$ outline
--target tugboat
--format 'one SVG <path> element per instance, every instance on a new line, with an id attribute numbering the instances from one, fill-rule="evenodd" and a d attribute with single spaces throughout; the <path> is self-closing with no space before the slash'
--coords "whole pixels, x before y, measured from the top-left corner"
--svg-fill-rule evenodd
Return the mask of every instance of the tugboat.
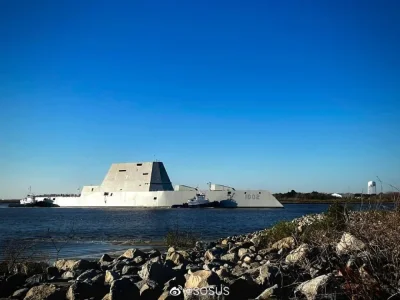
<path id="1" fill-rule="evenodd" d="M 173 205 L 172 208 L 210 208 L 219 207 L 220 205 L 218 201 L 210 202 L 208 198 L 207 199 L 206 194 L 198 191 L 195 196 L 182 205 Z"/>
<path id="2" fill-rule="evenodd" d="M 191 199 L 189 199 L 187 203 L 189 208 L 198 207 L 210 207 L 211 202 L 207 199 L 205 194 L 200 192 L 199 192 Z"/>
<path id="3" fill-rule="evenodd" d="M 29 192 L 25 198 L 21 199 L 19 204 L 9 204 L 9 207 L 59 207 L 59 206 L 54 204 L 52 199 L 47 197 L 39 200 L 36 199 L 35 195 L 31 192 L 31 188 L 29 188 Z"/>

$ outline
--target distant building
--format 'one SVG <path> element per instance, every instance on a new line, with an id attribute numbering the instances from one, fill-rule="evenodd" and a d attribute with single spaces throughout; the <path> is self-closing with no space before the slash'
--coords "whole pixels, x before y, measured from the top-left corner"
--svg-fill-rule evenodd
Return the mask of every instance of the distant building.
<path id="1" fill-rule="evenodd" d="M 375 195 L 376 193 L 376 182 L 374 181 L 369 181 L 368 184 L 368 194 L 371 195 Z"/>
<path id="2" fill-rule="evenodd" d="M 337 193 L 334 193 L 330 195 L 335 197 L 339 198 L 342 198 L 343 196 Z"/>

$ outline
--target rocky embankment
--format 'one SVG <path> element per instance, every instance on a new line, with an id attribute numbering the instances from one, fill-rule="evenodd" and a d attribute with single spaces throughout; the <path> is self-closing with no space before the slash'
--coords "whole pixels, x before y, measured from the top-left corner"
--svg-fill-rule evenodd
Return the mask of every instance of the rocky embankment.
<path id="1" fill-rule="evenodd" d="M 105 253 L 98 261 L 76 260 L 59 260 L 43 270 L 42 264 L 32 263 L 20 264 L 16 273 L 0 278 L 0 297 L 8 297 L 12 299 L 38 300 L 43 299 L 99 299 L 108 300 L 131 299 L 318 299 L 325 297 L 332 299 L 348 299 L 346 283 L 351 284 L 347 276 L 351 270 L 353 276 L 360 276 L 374 285 L 376 281 L 368 268 L 368 254 L 365 250 L 365 244 L 348 232 L 343 232 L 335 243 L 321 247 L 297 240 L 296 235 L 286 237 L 266 246 L 264 239 L 265 230 L 246 235 L 228 237 L 212 243 L 197 242 L 194 248 L 187 250 L 178 250 L 171 247 L 164 254 L 156 250 L 145 252 L 138 249 L 129 249 L 121 256 L 113 258 Z M 323 219 L 323 215 L 315 215 L 301 218 L 293 221 L 296 232 L 304 231 L 307 226 Z"/>

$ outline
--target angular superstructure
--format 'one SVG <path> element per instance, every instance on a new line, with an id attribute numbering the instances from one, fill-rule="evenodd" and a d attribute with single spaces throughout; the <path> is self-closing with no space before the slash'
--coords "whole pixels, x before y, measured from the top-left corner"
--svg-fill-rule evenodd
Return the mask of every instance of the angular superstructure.
<path id="1" fill-rule="evenodd" d="M 136 163 L 120 163 L 112 164 L 101 185 L 97 186 L 83 186 L 80 197 L 56 197 L 53 199 L 55 204 L 61 206 L 104 206 L 111 207 L 115 206 L 140 207 L 168 207 L 185 203 L 196 195 L 199 189 L 181 185 L 176 186 L 174 190 L 167 172 L 162 162 L 138 162 Z M 236 207 L 283 207 L 281 203 L 267 190 L 237 190 L 227 186 L 216 184 L 210 184 L 210 189 L 204 192 L 207 197 L 210 201 L 216 201 L 222 204 L 229 203 L 229 207 L 232 207 L 232 203 Z"/>

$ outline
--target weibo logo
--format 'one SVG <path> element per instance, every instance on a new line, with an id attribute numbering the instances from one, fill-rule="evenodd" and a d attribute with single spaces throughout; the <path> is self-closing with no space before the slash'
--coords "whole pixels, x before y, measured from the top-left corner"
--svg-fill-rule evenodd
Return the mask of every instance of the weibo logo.
<path id="1" fill-rule="evenodd" d="M 171 290 L 169 292 L 170 295 L 173 296 L 179 296 L 182 292 L 182 288 L 183 290 L 182 286 L 178 285 L 180 286 L 171 288 Z"/>

